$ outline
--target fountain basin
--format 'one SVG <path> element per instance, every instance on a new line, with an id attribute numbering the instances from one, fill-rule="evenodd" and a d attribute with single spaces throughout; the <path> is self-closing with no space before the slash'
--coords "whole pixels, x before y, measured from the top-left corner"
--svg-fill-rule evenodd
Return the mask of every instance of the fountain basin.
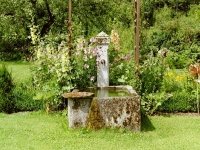
<path id="1" fill-rule="evenodd" d="M 72 96 L 70 97 L 63 93 L 63 97 L 68 98 L 68 111 L 69 127 L 73 128 L 80 127 L 88 127 L 92 129 L 100 129 L 103 127 L 108 127 L 125 128 L 129 130 L 140 131 L 141 129 L 141 122 L 140 103 L 140 99 L 138 95 L 135 91 L 131 86 L 108 86 L 104 87 L 87 88 L 80 91 L 82 92 L 76 92 L 80 94 L 84 92 L 83 96 L 75 97 Z M 86 96 L 89 92 L 90 96 Z M 95 95 L 90 93 L 95 93 Z"/>

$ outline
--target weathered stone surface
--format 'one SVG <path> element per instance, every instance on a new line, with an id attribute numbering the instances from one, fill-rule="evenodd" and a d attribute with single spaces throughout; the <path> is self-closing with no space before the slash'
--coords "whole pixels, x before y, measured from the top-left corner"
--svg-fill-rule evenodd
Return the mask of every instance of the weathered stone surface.
<path id="1" fill-rule="evenodd" d="M 86 92 L 71 92 L 69 93 L 65 93 L 61 95 L 65 98 L 87 98 L 94 97 L 94 93 Z"/>
<path id="2" fill-rule="evenodd" d="M 69 126 L 73 128 L 80 127 L 89 127 L 92 129 L 99 129 L 103 127 L 104 126 L 108 127 L 125 128 L 129 130 L 138 131 L 142 130 L 141 129 L 141 123 L 140 102 L 140 98 L 134 90 L 129 86 L 122 86 L 118 87 L 110 87 L 113 91 L 113 88 L 117 90 L 118 89 L 128 90 L 131 94 L 129 96 L 119 97 L 111 97 L 99 98 L 98 96 L 93 98 L 94 97 L 84 98 L 86 97 L 80 98 L 82 97 L 69 98 L 68 101 L 68 112 Z M 106 87 L 106 89 L 109 89 L 109 87 Z"/>
<path id="3" fill-rule="evenodd" d="M 98 60 L 99 59 L 97 67 L 98 68 L 97 75 L 97 80 L 98 86 L 102 87 L 107 86 L 109 86 L 109 67 L 108 50 L 108 46 L 110 42 L 110 39 L 108 35 L 103 32 L 102 32 L 100 33 L 96 36 L 97 48 L 98 56 Z"/>
<path id="4" fill-rule="evenodd" d="M 68 117 L 69 127 L 73 128 L 80 127 L 85 127 L 86 125 L 86 121 L 88 114 L 90 106 L 91 106 L 92 98 L 85 99 L 87 98 L 79 99 L 81 98 L 75 99 L 69 98 L 68 101 Z"/>
<path id="5" fill-rule="evenodd" d="M 103 121 L 104 119 L 105 126 L 110 127 L 125 128 L 129 130 L 140 131 L 141 129 L 141 123 L 140 104 L 139 97 L 114 97 L 116 98 L 94 99 L 95 101 L 96 99 L 100 110 L 101 116 L 103 116 Z"/>
<path id="6" fill-rule="evenodd" d="M 89 112 L 86 122 L 86 126 L 90 128 L 90 129 L 94 129 L 95 130 L 100 129 L 105 125 L 102 115 L 100 111 L 99 106 L 97 102 L 97 100 L 93 99 Z"/>

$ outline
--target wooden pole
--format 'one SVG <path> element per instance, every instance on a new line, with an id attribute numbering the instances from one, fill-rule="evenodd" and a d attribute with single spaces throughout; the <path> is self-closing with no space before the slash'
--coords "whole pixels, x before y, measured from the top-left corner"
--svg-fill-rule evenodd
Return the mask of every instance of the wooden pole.
<path id="1" fill-rule="evenodd" d="M 199 66 L 199 65 L 196 66 L 197 74 L 197 111 L 199 116 L 199 96 L 198 91 L 199 77 L 199 72 L 198 74 L 199 70 L 198 72 Z"/>
<path id="2" fill-rule="evenodd" d="M 68 13 L 68 33 L 69 35 L 68 34 L 69 38 L 68 41 L 69 39 L 68 43 L 69 51 L 69 56 L 71 56 L 72 46 L 72 0 L 69 0 Z"/>
<path id="3" fill-rule="evenodd" d="M 140 42 L 139 44 L 140 40 L 139 41 L 140 37 L 139 39 L 140 29 L 140 0 L 135 0 L 135 4 L 134 5 L 135 9 L 134 9 L 135 11 L 134 12 L 135 16 L 134 14 L 135 19 L 134 17 L 135 21 L 134 19 L 135 23 L 135 31 L 134 29 L 135 33 L 135 39 L 134 37 L 135 42 L 134 45 L 135 43 L 134 50 L 134 54 L 136 66 L 140 65 L 139 64 L 139 46 Z"/>
<path id="4" fill-rule="evenodd" d="M 198 77 L 197 80 L 197 110 L 199 116 L 199 102 L 198 89 Z"/>

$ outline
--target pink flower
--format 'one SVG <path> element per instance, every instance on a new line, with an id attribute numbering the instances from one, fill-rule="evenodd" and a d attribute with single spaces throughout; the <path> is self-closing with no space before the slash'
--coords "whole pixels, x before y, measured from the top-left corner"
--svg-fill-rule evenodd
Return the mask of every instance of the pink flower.
<path id="1" fill-rule="evenodd" d="M 93 53 L 93 56 L 96 56 L 97 54 L 97 49 L 94 49 L 92 53 Z"/>
<path id="2" fill-rule="evenodd" d="M 83 45 L 81 44 L 80 43 L 77 47 L 79 48 L 77 49 L 83 49 Z"/>
<path id="3" fill-rule="evenodd" d="M 88 57 L 86 56 L 84 56 L 84 61 L 87 61 L 88 59 Z"/>
<path id="4" fill-rule="evenodd" d="M 92 43 L 96 42 L 96 40 L 93 36 L 90 40 L 91 44 Z"/>
<path id="5" fill-rule="evenodd" d="M 130 54 L 127 54 L 125 57 L 126 61 L 127 60 L 131 58 Z"/>
<path id="6" fill-rule="evenodd" d="M 92 81 L 94 81 L 95 77 L 93 76 L 89 79 Z"/>
<path id="7" fill-rule="evenodd" d="M 77 51 L 76 54 L 77 55 L 79 55 L 81 53 Z"/>
<path id="8" fill-rule="evenodd" d="M 84 66 L 85 69 L 88 69 L 89 67 L 88 63 L 87 65 L 86 63 Z"/>
<path id="9" fill-rule="evenodd" d="M 87 50 L 85 48 L 84 50 L 84 54 L 87 54 Z"/>

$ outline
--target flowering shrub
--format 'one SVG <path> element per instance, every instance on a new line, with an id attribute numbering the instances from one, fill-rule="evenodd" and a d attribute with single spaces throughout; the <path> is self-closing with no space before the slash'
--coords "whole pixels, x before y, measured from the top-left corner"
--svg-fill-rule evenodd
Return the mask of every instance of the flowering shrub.
<path id="1" fill-rule="evenodd" d="M 82 37 L 78 39 L 76 45 L 77 45 L 74 53 L 72 57 L 72 61 L 73 71 L 72 69 L 73 77 L 72 81 L 74 86 L 75 87 L 79 87 L 79 88 L 83 87 L 94 86 L 96 85 L 97 67 L 98 61 L 100 61 L 98 57 L 97 58 L 97 53 L 96 42 L 95 38 L 91 38 L 90 41 L 91 42 L 88 42 Z"/>
<path id="2" fill-rule="evenodd" d="M 109 73 L 110 79 L 110 84 L 113 85 L 133 85 L 134 80 L 133 78 L 135 70 L 134 63 L 133 59 L 130 54 L 123 54 L 121 49 L 120 46 L 120 38 L 118 34 L 115 30 L 112 30 L 111 33 L 110 40 L 111 38 L 111 43 L 109 49 L 109 59 L 110 75 Z"/>
<path id="3" fill-rule="evenodd" d="M 69 56 L 69 50 L 65 41 L 67 41 L 61 36 L 54 38 L 50 37 L 46 37 L 45 40 L 41 40 L 37 46 L 35 46 L 35 53 L 34 64 L 32 68 L 33 78 L 33 82 L 35 86 L 38 91 L 34 99 L 38 99 L 46 100 L 50 101 L 54 103 L 59 103 L 61 98 L 60 95 L 64 92 L 68 92 L 75 88 L 77 88 L 95 85 L 96 77 L 96 58 L 97 52 L 95 44 L 95 39 L 91 38 L 90 42 L 88 42 L 82 37 L 76 41 L 76 48 L 72 52 L 72 56 Z M 35 36 L 32 34 L 32 40 L 35 41 Z"/>
<path id="4" fill-rule="evenodd" d="M 164 58 L 161 56 L 157 56 L 159 57 L 151 57 L 144 62 L 143 65 L 139 66 L 138 71 L 138 78 L 137 89 L 139 94 L 141 95 L 145 93 L 145 94 L 152 93 L 160 92 L 162 85 L 164 74 L 166 70 L 165 65 Z"/>
<path id="5" fill-rule="evenodd" d="M 72 87 L 71 81 L 72 77 L 70 73 L 72 68 L 71 67 L 68 54 L 68 47 L 67 49 L 66 44 L 63 40 L 59 45 L 50 43 L 52 42 L 41 41 L 37 47 L 35 47 L 35 53 L 34 64 L 32 68 L 33 78 L 33 82 L 35 87 L 37 91 L 37 95 L 33 99 L 40 100 L 46 100 L 57 106 L 61 103 L 61 96 L 60 96 L 63 91 L 68 91 L 73 88 Z"/>
<path id="6" fill-rule="evenodd" d="M 163 102 L 167 99 L 165 91 L 162 91 L 162 86 L 165 69 L 164 57 L 160 56 L 154 57 L 151 56 L 150 58 L 145 61 L 144 60 L 144 64 L 139 66 L 136 78 L 136 88 L 137 92 L 141 97 L 142 105 L 147 114 L 153 114 L 159 106 L 161 106 Z"/>
<path id="7" fill-rule="evenodd" d="M 186 88 L 188 81 L 187 83 L 188 75 L 183 72 L 178 74 L 178 73 L 172 70 L 168 70 L 165 74 L 164 77 L 163 84 L 162 88 L 167 92 L 169 93 L 171 92 L 180 91 Z"/>

